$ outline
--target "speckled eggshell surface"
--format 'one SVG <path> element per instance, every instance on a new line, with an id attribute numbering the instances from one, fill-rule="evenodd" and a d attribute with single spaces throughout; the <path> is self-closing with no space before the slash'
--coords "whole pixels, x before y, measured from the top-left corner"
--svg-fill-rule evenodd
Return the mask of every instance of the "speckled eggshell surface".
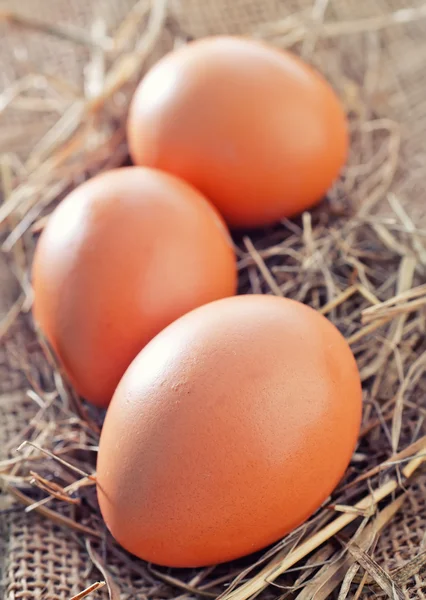
<path id="1" fill-rule="evenodd" d="M 112 534 L 124 548 L 143 559 L 167 566 L 190 567 L 226 561 L 250 553 L 276 541 L 308 518 L 329 495 L 342 477 L 349 462 L 359 433 L 362 399 L 360 380 L 355 360 L 344 338 L 328 320 L 307 306 L 290 300 L 268 296 L 247 295 L 217 301 L 192 311 L 166 328 L 137 356 L 123 377 L 110 405 L 102 432 L 98 457 L 98 496 L 103 517 Z"/>

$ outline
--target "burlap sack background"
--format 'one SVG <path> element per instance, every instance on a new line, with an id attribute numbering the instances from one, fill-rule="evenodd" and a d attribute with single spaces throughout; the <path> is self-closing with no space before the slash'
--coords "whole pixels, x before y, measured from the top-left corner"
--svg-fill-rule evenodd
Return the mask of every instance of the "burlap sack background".
<path id="1" fill-rule="evenodd" d="M 413 23 L 396 25 L 366 34 L 355 34 L 321 43 L 314 58 L 326 72 L 338 70 L 344 75 L 337 84 L 350 90 L 352 82 L 367 81 L 362 93 L 369 95 L 369 105 L 377 116 L 394 119 L 402 124 L 403 144 L 400 172 L 394 184 L 394 191 L 419 219 L 425 218 L 424 182 L 426 163 L 426 18 Z M 4 597 L 13 600 L 66 600 L 100 577 L 91 571 L 86 551 L 76 538 L 33 513 L 28 515 L 0 496 L 0 566 Z M 170 0 L 170 27 L 179 27 L 188 38 L 215 33 L 251 33 L 264 23 L 275 22 L 297 12 L 327 5 L 309 0 Z M 32 70 L 66 76 L 80 91 L 84 83 L 81 66 L 88 50 L 25 30 L 12 30 L 0 24 L 0 91 Z M 18 434 L 36 414 L 37 406 L 25 396 L 27 376 L 18 365 L 17 354 L 29 355 L 29 370 L 38 364 L 31 333 L 22 318 L 12 328 L 0 351 L 0 453 L 4 456 Z M 393 525 L 380 540 L 376 554 L 377 559 L 388 570 L 402 565 L 426 547 L 426 478 L 424 475 Z M 99 16 L 105 19 L 109 30 L 113 30 L 136 1 L 132 0 L 104 0 L 92 3 L 84 0 L 11 0 L 0 3 L 0 7 L 18 10 L 24 14 L 35 15 L 53 23 L 67 23 L 90 27 Z M 0 152 L 19 151 L 24 157 L 34 143 L 47 129 L 55 118 L 44 114 L 34 118 L 18 111 L 9 111 L 1 115 Z M 424 3 L 399 0 L 336 0 L 328 2 L 326 20 L 350 20 L 387 15 L 392 11 L 411 8 Z M 144 582 L 142 576 L 128 570 L 118 559 L 112 570 L 119 577 L 122 599 L 144 598 Z M 19 291 L 3 259 L 0 264 L 1 310 L 3 315 Z M 407 597 L 426 598 L 426 576 L 419 573 L 410 583 Z M 171 38 L 166 34 L 156 49 L 155 57 L 171 48 Z M 270 597 L 279 597 L 279 590 L 271 590 Z M 103 590 L 95 597 L 107 597 Z M 17 126 L 23 135 L 16 136 Z"/>

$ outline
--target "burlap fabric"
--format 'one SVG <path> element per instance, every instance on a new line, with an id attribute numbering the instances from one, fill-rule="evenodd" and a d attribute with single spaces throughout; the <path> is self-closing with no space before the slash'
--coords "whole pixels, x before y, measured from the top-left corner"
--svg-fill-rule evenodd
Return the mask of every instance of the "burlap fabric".
<path id="1" fill-rule="evenodd" d="M 168 26 L 181 31 L 183 37 L 190 38 L 216 33 L 251 34 L 263 25 L 277 22 L 296 12 L 326 9 L 327 21 L 343 21 L 377 17 L 377 25 L 370 33 L 332 38 L 317 44 L 313 57 L 326 73 L 338 71 L 344 75 L 335 83 L 351 98 L 351 82 L 367 81 L 361 92 L 370 95 L 369 107 L 377 117 L 394 119 L 402 124 L 403 143 L 400 172 L 394 184 L 394 190 L 418 218 L 425 218 L 424 189 L 424 170 L 426 163 L 426 19 L 406 24 L 397 24 L 381 29 L 379 20 L 393 11 L 421 6 L 422 1 L 386 0 L 339 0 L 315 3 L 311 0 L 170 0 Z M 66 600 L 100 577 L 99 573 L 93 573 L 85 550 L 78 538 L 33 513 L 27 514 L 19 507 L 0 496 L 0 565 L 4 597 L 13 600 Z M 37 413 L 37 405 L 25 395 L 29 374 L 22 371 L 22 355 L 26 356 L 29 370 L 38 371 L 44 367 L 26 319 L 22 318 L 14 324 L 0 350 L 0 455 L 10 457 L 9 450 L 20 440 L 19 434 Z M 81 65 L 87 57 L 88 49 L 25 30 L 12 30 L 0 25 L 0 91 L 27 74 L 38 70 L 59 76 L 64 75 L 80 91 L 84 83 Z M 379 540 L 375 554 L 377 561 L 389 570 L 401 567 L 426 547 L 426 479 L 423 475 L 393 524 Z M 91 3 L 85 0 L 8 0 L 0 5 L 54 23 L 69 23 L 89 28 L 99 16 L 105 20 L 109 31 L 113 31 L 136 0 L 105 0 Z M 17 111 L 9 111 L 1 122 L 0 152 L 17 152 L 25 157 L 32 145 L 53 123 L 56 115 L 32 115 Z M 146 590 L 143 574 L 130 571 L 119 559 L 111 562 L 112 573 L 119 579 L 122 599 L 144 598 Z M 0 265 L 2 315 L 19 293 L 16 283 L 2 258 Z M 426 598 L 426 576 L 420 573 L 412 577 L 404 589 L 407 597 Z M 166 34 L 156 50 L 156 57 L 171 48 L 170 38 Z M 271 590 L 271 598 L 280 596 L 279 590 Z M 107 597 L 104 589 L 97 597 Z M 18 126 L 23 135 L 15 135 Z"/>

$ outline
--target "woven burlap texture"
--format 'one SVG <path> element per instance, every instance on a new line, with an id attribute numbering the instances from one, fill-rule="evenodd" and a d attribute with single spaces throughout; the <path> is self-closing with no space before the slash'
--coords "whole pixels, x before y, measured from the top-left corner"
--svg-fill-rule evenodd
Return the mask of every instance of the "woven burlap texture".
<path id="1" fill-rule="evenodd" d="M 371 95 L 376 116 L 395 119 L 403 125 L 402 167 L 393 189 L 420 219 L 426 218 L 423 196 L 426 147 L 426 20 L 413 23 L 397 25 L 375 32 L 330 39 L 318 48 L 315 59 L 324 71 L 334 71 L 337 64 L 345 78 L 340 85 L 367 80 L 363 93 Z M 66 600 L 100 577 L 91 571 L 86 551 L 77 538 L 34 513 L 26 514 L 20 507 L 1 504 L 0 531 L 2 535 L 0 565 L 5 598 L 12 600 Z M 169 17 L 171 26 L 178 27 L 187 38 L 219 33 L 251 34 L 264 24 L 276 22 L 296 12 L 307 11 L 324 3 L 306 0 L 169 0 Z M 3 26 L 0 31 L 0 90 L 27 74 L 30 62 L 36 69 L 56 75 L 66 71 L 68 80 L 80 89 L 83 85 L 82 65 L 87 49 L 23 30 L 10 31 Z M 37 407 L 25 394 L 27 377 L 18 366 L 17 355 L 29 355 L 28 364 L 33 368 L 42 363 L 33 347 L 32 333 L 22 318 L 12 327 L 0 352 L 1 397 L 0 402 L 0 453 L 5 457 L 20 433 L 37 413 Z M 378 562 L 388 569 L 399 567 L 425 549 L 426 519 L 426 478 L 423 474 L 394 523 L 379 540 L 375 555 Z M 101 16 L 111 32 L 134 4 L 135 0 L 104 0 L 94 3 L 83 0 L 10 0 L 1 4 L 29 15 L 36 15 L 52 23 L 70 23 L 88 28 Z M 18 150 L 24 154 L 52 123 L 55 117 L 32 118 L 11 110 L 2 124 L 0 151 Z M 327 3 L 327 20 L 352 20 L 385 15 L 392 11 L 419 6 L 423 3 L 398 0 L 337 0 Z M 143 598 L 144 582 L 140 576 L 128 572 L 118 560 L 113 574 L 119 576 L 122 599 Z M 18 292 L 13 278 L 1 263 L 2 289 L 2 310 L 11 303 Z M 410 582 L 406 597 L 426 598 L 426 579 L 419 573 Z M 166 36 L 156 51 L 157 56 L 170 49 Z M 16 136 L 16 126 L 22 127 L 22 136 Z M 96 597 L 107 597 L 104 590 Z"/>

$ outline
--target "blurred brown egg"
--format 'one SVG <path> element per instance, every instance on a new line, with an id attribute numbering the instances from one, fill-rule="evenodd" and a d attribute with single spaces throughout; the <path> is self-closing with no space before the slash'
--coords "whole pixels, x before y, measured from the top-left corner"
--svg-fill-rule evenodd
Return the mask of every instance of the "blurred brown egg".
<path id="1" fill-rule="evenodd" d="M 53 213 L 39 241 L 34 261 L 33 276 L 35 298 L 34 315 L 51 344 L 77 391 L 85 398 L 100 406 L 106 406 L 126 368 L 148 341 L 174 320 L 194 308 L 213 300 L 234 294 L 236 289 L 236 270 L 235 257 L 229 236 L 222 219 L 202 195 L 189 185 L 172 176 L 148 168 L 130 167 L 104 173 L 83 184 L 69 195 Z"/>
<path id="2" fill-rule="evenodd" d="M 296 56 L 255 40 L 227 37 L 213 37 L 192 42 L 165 56 L 145 76 L 135 94 L 128 119 L 128 140 L 133 161 L 137 164 L 159 168 L 183 178 L 200 190 L 213 202 L 231 226 L 260 226 L 300 213 L 318 203 L 338 176 L 348 153 L 348 131 L 345 113 L 337 95 L 322 76 Z"/>

